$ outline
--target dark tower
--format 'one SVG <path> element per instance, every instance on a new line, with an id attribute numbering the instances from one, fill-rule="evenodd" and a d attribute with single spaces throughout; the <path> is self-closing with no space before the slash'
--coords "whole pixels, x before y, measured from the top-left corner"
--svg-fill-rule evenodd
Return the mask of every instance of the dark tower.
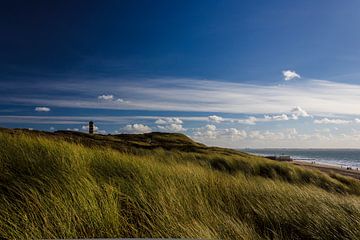
<path id="1" fill-rule="evenodd" d="M 89 134 L 93 134 L 94 132 L 94 125 L 93 121 L 90 121 L 89 124 Z"/>

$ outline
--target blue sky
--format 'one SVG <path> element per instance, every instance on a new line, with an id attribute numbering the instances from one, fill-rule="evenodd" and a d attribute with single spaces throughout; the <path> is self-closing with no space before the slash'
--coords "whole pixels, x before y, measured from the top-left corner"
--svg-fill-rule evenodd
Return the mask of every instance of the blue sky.
<path id="1" fill-rule="evenodd" d="M 94 120 L 99 133 L 138 133 L 152 131 L 181 132 L 206 144 L 234 147 L 360 147 L 360 31 L 358 27 L 360 1 L 214 1 L 11 1 L 2 5 L 0 17 L 0 126 L 4 127 L 37 129 L 51 131 L 63 129 L 86 131 L 86 122 Z"/>

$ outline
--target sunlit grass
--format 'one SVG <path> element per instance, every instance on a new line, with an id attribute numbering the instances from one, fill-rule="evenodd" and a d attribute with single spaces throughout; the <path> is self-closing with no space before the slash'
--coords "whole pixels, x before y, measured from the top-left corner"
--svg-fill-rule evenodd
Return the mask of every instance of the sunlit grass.
<path id="1" fill-rule="evenodd" d="M 61 140 L 51 139 L 23 134 L 12 135 L 0 132 L 0 237 L 13 239 L 40 238 L 125 237 L 182 237 L 222 239 L 357 239 L 360 235 L 360 183 L 356 180 L 336 175 L 330 176 L 314 171 L 306 170 L 283 163 L 278 163 L 247 155 L 223 152 L 219 149 L 202 149 L 196 152 L 188 151 L 156 149 L 151 150 L 133 149 L 128 153 L 100 147 L 91 148 Z"/>

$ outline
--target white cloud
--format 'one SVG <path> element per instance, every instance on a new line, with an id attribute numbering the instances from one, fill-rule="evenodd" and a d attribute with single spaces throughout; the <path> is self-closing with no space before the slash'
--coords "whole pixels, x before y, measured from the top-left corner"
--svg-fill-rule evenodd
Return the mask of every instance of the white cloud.
<path id="1" fill-rule="evenodd" d="M 87 125 L 83 125 L 81 128 L 82 130 L 87 131 L 89 130 L 89 126 Z M 94 125 L 94 130 L 95 132 L 99 130 L 99 128 L 98 127 Z"/>
<path id="2" fill-rule="evenodd" d="M 219 142 L 225 143 L 234 140 L 238 140 L 240 141 L 245 140 L 248 142 L 270 141 L 272 142 L 296 139 L 299 135 L 296 129 L 294 128 L 283 129 L 282 131 L 273 132 L 268 130 L 264 131 L 255 130 L 247 132 L 245 130 L 233 128 L 218 129 L 214 126 L 208 125 L 198 130 L 195 134 L 195 138 L 204 141 L 212 140 L 216 139 Z"/>
<path id="3" fill-rule="evenodd" d="M 294 128 L 287 128 L 289 129 L 285 129 L 284 132 L 285 133 L 287 138 L 290 139 L 291 139 L 295 138 L 298 134 L 297 130 Z"/>
<path id="4" fill-rule="evenodd" d="M 219 129 L 215 127 L 204 127 L 198 130 L 197 135 L 192 136 L 197 140 L 211 145 L 217 145 L 236 148 L 242 147 L 243 148 L 247 147 L 254 148 L 267 148 L 271 147 L 278 148 L 291 147 L 298 148 L 296 147 L 316 148 L 329 147 L 333 148 L 344 147 L 359 147 L 360 136 L 359 131 L 348 133 L 338 133 L 334 134 L 328 131 L 328 129 L 320 130 L 316 130 L 312 133 L 300 133 L 294 128 L 289 128 L 276 131 L 266 130 L 258 130 L 246 131 L 238 129 Z"/>
<path id="5" fill-rule="evenodd" d="M 249 137 L 252 139 L 259 140 L 264 140 L 275 141 L 282 140 L 286 139 L 288 135 L 282 132 L 274 132 L 267 130 L 262 132 L 260 131 L 252 131 L 249 133 Z"/>
<path id="6" fill-rule="evenodd" d="M 51 109 L 48 107 L 37 107 L 36 106 L 35 111 L 40 112 L 49 112 Z"/>
<path id="7" fill-rule="evenodd" d="M 130 125 L 126 125 L 122 130 L 123 133 L 140 134 L 143 133 L 148 133 L 152 131 L 152 129 L 148 126 L 141 124 L 128 124 Z"/>
<path id="8" fill-rule="evenodd" d="M 296 129 L 294 128 L 287 128 L 289 129 L 284 129 L 281 131 L 274 132 L 269 130 L 263 131 L 256 130 L 252 131 L 249 132 L 248 137 L 250 140 L 263 141 L 279 141 L 295 139 L 299 135 Z"/>
<path id="9" fill-rule="evenodd" d="M 258 122 L 262 122 L 281 121 L 286 121 L 291 119 L 296 120 L 300 117 L 309 117 L 310 115 L 303 109 L 297 106 L 297 107 L 292 108 L 290 111 L 291 116 L 283 113 L 284 114 L 280 114 L 276 115 L 277 114 L 271 115 L 264 115 L 264 118 L 258 118 L 251 116 L 250 117 L 246 119 L 241 119 L 233 120 L 230 122 L 245 123 L 243 124 L 255 125 L 257 121 Z"/>
<path id="10" fill-rule="evenodd" d="M 235 122 L 241 123 L 244 123 L 253 125 L 257 122 L 262 122 L 281 121 L 286 121 L 291 119 L 296 120 L 300 117 L 309 117 L 310 115 L 303 109 L 297 106 L 297 107 L 292 108 L 290 111 L 291 116 L 286 114 L 285 113 L 276 115 L 277 114 L 271 115 L 264 115 L 264 118 L 249 117 L 248 119 L 240 119 Z"/>
<path id="11" fill-rule="evenodd" d="M 182 132 L 188 130 L 184 128 L 183 127 L 181 124 L 177 124 L 173 123 L 168 125 L 162 126 L 157 126 L 160 130 L 172 132 Z"/>
<path id="12" fill-rule="evenodd" d="M 210 116 L 208 116 L 208 120 L 212 122 L 219 123 L 224 121 L 224 119 L 222 117 L 214 115 Z"/>
<path id="13" fill-rule="evenodd" d="M 183 121 L 179 118 L 175 117 L 167 117 L 163 118 L 159 118 L 154 122 L 159 125 L 157 128 L 163 131 L 174 132 L 182 132 L 187 130 L 182 125 Z"/>
<path id="14" fill-rule="evenodd" d="M 246 131 L 237 129 L 235 128 L 230 128 L 228 129 L 224 129 L 224 131 L 223 135 L 227 136 L 231 136 L 229 137 L 234 138 L 243 139 L 247 137 L 247 135 Z"/>
<path id="15" fill-rule="evenodd" d="M 292 118 L 294 119 L 298 119 L 300 117 L 308 117 L 310 116 L 305 110 L 298 106 L 294 107 L 292 110 L 291 108 Z"/>
<path id="16" fill-rule="evenodd" d="M 98 96 L 98 99 L 101 100 L 111 101 L 115 98 L 114 97 L 113 95 L 102 95 Z"/>
<path id="17" fill-rule="evenodd" d="M 194 132 L 194 136 L 201 139 L 206 138 L 215 139 L 217 136 L 217 129 L 215 125 L 209 124 L 204 127 L 200 128 L 199 128 Z"/>
<path id="18" fill-rule="evenodd" d="M 330 133 L 331 131 L 331 129 L 327 128 L 323 128 L 325 129 L 315 129 L 315 132 L 322 133 Z"/>
<path id="19" fill-rule="evenodd" d="M 96 132 L 97 134 L 106 135 L 107 133 L 107 131 L 105 130 L 97 130 Z"/>
<path id="20" fill-rule="evenodd" d="M 206 125 L 205 128 L 207 130 L 212 131 L 216 131 L 216 129 L 217 129 L 215 125 L 214 125 L 208 124 L 210 125 Z"/>
<path id="21" fill-rule="evenodd" d="M 260 139 L 260 140 L 264 139 L 264 137 L 261 133 L 260 131 L 256 130 L 255 131 L 251 131 L 249 134 L 249 137 L 255 139 Z"/>
<path id="22" fill-rule="evenodd" d="M 255 123 L 256 122 L 262 122 L 281 121 L 287 121 L 291 119 L 296 120 L 300 118 L 298 117 L 310 117 L 310 116 L 305 110 L 300 107 L 295 107 L 290 110 L 290 112 L 291 116 L 284 113 L 283 114 L 275 115 L 264 115 L 264 118 L 254 118 L 251 120 Z"/>
<path id="23" fill-rule="evenodd" d="M 118 106 L 116 103 L 121 104 L 128 104 L 131 102 L 123 99 L 124 98 L 119 98 L 115 99 L 114 95 L 110 94 L 108 95 L 102 95 L 98 96 L 98 99 L 101 100 L 105 101 L 108 104 L 110 104 L 115 107 Z"/>
<path id="24" fill-rule="evenodd" d="M 155 122 L 155 123 L 160 125 L 171 124 L 182 124 L 183 122 L 180 118 L 174 117 L 169 117 L 165 118 L 158 118 Z"/>
<path id="25" fill-rule="evenodd" d="M 266 115 L 264 117 L 265 121 L 285 121 L 289 120 L 288 116 L 286 114 L 283 114 L 279 115 L 270 115 L 272 116 Z"/>
<path id="26" fill-rule="evenodd" d="M 165 120 L 160 118 L 156 120 L 155 123 L 158 124 L 162 125 L 165 124 L 169 123 Z"/>
<path id="27" fill-rule="evenodd" d="M 232 128 L 219 129 L 214 125 L 209 124 L 201 128 L 198 128 L 196 132 L 194 133 L 194 137 L 203 140 L 215 139 L 219 140 L 223 139 L 232 140 L 237 140 L 244 139 L 248 136 L 247 135 L 246 131 L 240 129 Z"/>
<path id="28" fill-rule="evenodd" d="M 323 118 L 322 119 L 318 119 L 314 120 L 314 123 L 317 124 L 349 124 L 353 123 L 358 124 L 360 123 L 360 119 L 359 118 L 355 118 L 354 120 L 335 119 Z M 333 129 L 337 130 L 339 129 L 335 128 Z"/>
<path id="29" fill-rule="evenodd" d="M 234 121 L 231 122 L 243 123 L 241 124 L 255 125 L 258 120 L 259 122 L 259 119 L 255 117 L 251 116 L 245 119 L 238 119 Z"/>
<path id="30" fill-rule="evenodd" d="M 125 104 L 123 103 L 128 104 L 130 103 L 130 101 L 122 99 L 123 98 L 119 98 L 114 101 L 117 103 L 122 103 Z"/>
<path id="31" fill-rule="evenodd" d="M 320 119 L 315 119 L 314 122 L 316 124 L 348 124 L 352 122 L 348 120 L 339 119 L 335 119 L 324 118 Z"/>
<path id="32" fill-rule="evenodd" d="M 282 71 L 283 76 L 285 81 L 293 80 L 293 79 L 297 78 L 301 78 L 299 74 L 298 75 L 295 71 L 289 70 L 286 70 Z"/>
<path id="33" fill-rule="evenodd" d="M 283 113 L 283 114 L 266 115 L 265 114 L 263 118 L 258 118 L 251 116 L 246 119 L 241 119 L 233 120 L 230 122 L 245 123 L 243 124 L 255 125 L 257 121 L 258 122 L 262 122 L 281 121 L 286 121 L 291 119 L 296 120 L 301 116 L 302 117 L 307 117 L 309 116 L 306 111 L 299 107 L 294 107 L 296 108 L 291 109 L 290 114 L 291 112 L 291 116 Z"/>

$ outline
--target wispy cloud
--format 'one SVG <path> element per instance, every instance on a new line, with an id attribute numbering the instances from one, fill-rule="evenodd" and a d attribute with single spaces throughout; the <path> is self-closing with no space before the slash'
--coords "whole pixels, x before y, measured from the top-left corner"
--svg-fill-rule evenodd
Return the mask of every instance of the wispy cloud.
<path id="1" fill-rule="evenodd" d="M 148 126 L 141 124 L 132 124 L 127 125 L 122 129 L 121 130 L 122 133 L 139 134 L 144 133 L 148 133 L 152 131 L 152 129 Z"/>
<path id="2" fill-rule="evenodd" d="M 327 113 L 336 114 L 360 114 L 360 109 L 357 105 L 360 101 L 360 85 L 348 84 L 319 80 L 305 80 L 300 83 L 290 81 L 280 85 L 256 85 L 215 81 L 207 81 L 192 79 L 162 79 L 144 80 L 141 85 L 129 82 L 110 80 L 103 79 L 101 85 L 95 90 L 87 86 L 88 82 L 68 83 L 64 82 L 60 85 L 53 84 L 48 86 L 47 91 L 51 93 L 59 87 L 65 92 L 69 91 L 70 94 L 50 96 L 46 95 L 38 97 L 22 95 L 12 95 L 0 97 L 0 102 L 9 103 L 41 105 L 78 108 L 113 109 L 130 109 L 180 111 L 213 112 L 259 114 L 283 113 L 293 106 L 300 106 L 314 115 Z M 104 92 L 113 92 L 112 96 L 124 96 L 131 100 L 128 104 L 120 104 L 115 101 L 97 101 L 88 95 L 98 96 L 99 91 Z M 298 108 L 297 114 L 301 114 Z"/>
<path id="3" fill-rule="evenodd" d="M 289 120 L 289 118 L 286 114 L 282 114 L 280 115 L 275 115 L 269 116 L 271 115 L 265 115 L 264 120 L 267 121 L 285 121 Z"/>
<path id="4" fill-rule="evenodd" d="M 183 132 L 187 130 L 187 129 L 184 128 L 182 124 L 177 124 L 173 123 L 171 124 L 165 125 L 161 125 L 157 126 L 157 128 L 163 131 L 172 132 Z"/>
<path id="5" fill-rule="evenodd" d="M 51 109 L 48 107 L 35 107 L 35 111 L 38 112 L 49 112 Z"/>
<path id="6" fill-rule="evenodd" d="M 244 130 L 236 128 L 228 128 L 220 129 L 215 126 L 216 125 L 209 124 L 205 126 L 200 128 L 195 129 L 194 136 L 195 139 L 203 140 L 212 139 L 217 139 L 220 141 L 225 139 L 230 140 L 238 140 L 245 139 L 247 136 L 247 132 Z"/>
<path id="7" fill-rule="evenodd" d="M 256 123 L 256 122 L 260 121 L 260 118 L 257 118 L 253 116 L 250 116 L 250 117 L 243 119 L 239 119 L 233 120 L 232 118 L 231 122 L 242 123 L 242 124 L 255 125 Z"/>
<path id="8" fill-rule="evenodd" d="M 221 117 L 216 115 L 210 115 L 212 116 L 208 116 L 208 120 L 212 122 L 219 123 L 224 121 L 224 118 Z"/>
<path id="9" fill-rule="evenodd" d="M 162 131 L 175 132 L 183 132 L 187 130 L 182 126 L 183 122 L 180 118 L 176 117 L 167 117 L 163 118 L 158 118 L 155 122 L 155 124 L 158 124 L 157 128 Z"/>
<path id="10" fill-rule="evenodd" d="M 121 103 L 130 103 L 130 102 L 121 98 L 119 98 L 115 100 L 116 102 Z"/>
<path id="11" fill-rule="evenodd" d="M 155 122 L 155 124 L 163 125 L 166 124 L 182 124 L 183 122 L 180 118 L 176 117 L 167 117 L 163 118 L 158 118 Z"/>
<path id="12" fill-rule="evenodd" d="M 339 119 L 335 119 L 324 118 L 320 119 L 315 119 L 314 122 L 316 124 L 348 124 L 353 122 L 349 120 Z"/>
<path id="13" fill-rule="evenodd" d="M 97 97 L 99 98 L 97 99 L 104 100 L 110 101 L 114 99 L 114 96 L 112 95 L 101 95 Z"/>
<path id="14" fill-rule="evenodd" d="M 194 131 L 194 137 L 197 139 L 203 140 L 206 139 L 215 139 L 217 137 L 218 133 L 217 128 L 216 126 L 212 124 L 209 124 L 205 126 L 200 128 L 196 129 L 196 131 Z"/>
<path id="15" fill-rule="evenodd" d="M 144 120 L 150 120 L 152 121 L 162 119 L 173 119 L 173 121 L 165 121 L 164 124 L 169 124 L 170 122 L 175 123 L 181 124 L 182 120 L 178 117 L 161 118 L 158 116 L 92 116 L 36 116 L 26 115 L 28 116 L 22 115 L 11 115 L 1 116 L 0 114 L 0 123 L 26 123 L 49 124 L 84 124 L 91 120 L 102 123 L 119 124 L 123 124 L 131 122 L 129 121 Z M 187 116 L 185 117 L 181 117 L 182 119 L 190 121 L 207 121 L 207 117 L 197 117 Z"/>
<path id="16" fill-rule="evenodd" d="M 104 94 L 97 97 L 100 100 L 108 102 L 117 103 L 130 103 L 130 101 L 125 100 L 122 98 L 118 98 L 116 99 L 113 94 L 105 95 Z"/>
<path id="17" fill-rule="evenodd" d="M 310 117 L 310 116 L 305 110 L 298 106 L 294 107 L 292 110 L 291 108 L 292 118 L 294 119 L 298 119 L 300 117 Z"/>

